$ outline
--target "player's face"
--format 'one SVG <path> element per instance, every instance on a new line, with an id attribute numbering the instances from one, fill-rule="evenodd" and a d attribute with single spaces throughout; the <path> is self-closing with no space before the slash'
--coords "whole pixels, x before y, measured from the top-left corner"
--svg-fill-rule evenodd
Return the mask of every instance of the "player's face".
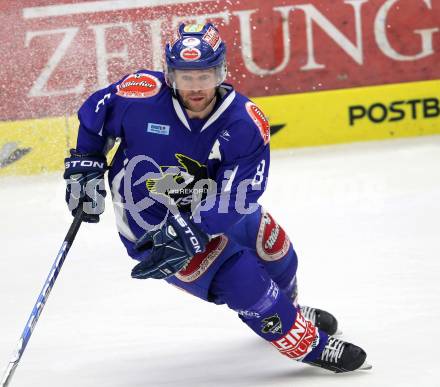
<path id="1" fill-rule="evenodd" d="M 177 70 L 175 73 L 175 77 L 176 87 L 185 106 L 190 110 L 194 112 L 203 112 L 211 103 L 215 96 L 215 92 L 218 81 L 215 69 L 208 69 L 204 70 Z"/>

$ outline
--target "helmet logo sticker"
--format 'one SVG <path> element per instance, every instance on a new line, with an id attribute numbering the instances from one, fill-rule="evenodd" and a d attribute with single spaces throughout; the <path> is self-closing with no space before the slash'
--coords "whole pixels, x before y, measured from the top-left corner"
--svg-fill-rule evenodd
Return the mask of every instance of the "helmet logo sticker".
<path id="1" fill-rule="evenodd" d="M 261 135 L 265 144 L 269 143 L 270 139 L 270 125 L 267 119 L 264 114 L 255 104 L 250 101 L 245 104 L 247 112 L 254 122 L 259 129 Z"/>
<path id="2" fill-rule="evenodd" d="M 201 32 L 203 29 L 204 25 L 202 24 L 188 24 L 187 26 L 186 24 L 183 30 L 183 31 L 187 33 L 194 33 Z"/>
<path id="3" fill-rule="evenodd" d="M 188 37 L 190 38 L 185 38 L 182 42 L 182 44 L 186 47 L 196 47 L 196 46 L 200 45 L 201 42 L 200 39 L 192 37 Z"/>
<path id="4" fill-rule="evenodd" d="M 201 52 L 199 49 L 192 47 L 188 47 L 184 49 L 183 49 L 180 54 L 181 58 L 185 60 L 186 61 L 193 61 L 198 60 L 201 56 Z"/>
<path id="5" fill-rule="evenodd" d="M 128 76 L 122 83 L 117 86 L 117 95 L 128 98 L 148 98 L 153 96 L 159 93 L 161 87 L 161 83 L 159 79 L 152 75 L 144 73 L 137 73 Z"/>
<path id="6" fill-rule="evenodd" d="M 217 31 L 214 27 L 210 26 L 209 28 L 203 36 L 202 39 L 206 42 L 212 47 L 215 52 L 220 45 L 222 40 L 221 40 L 220 36 Z"/>

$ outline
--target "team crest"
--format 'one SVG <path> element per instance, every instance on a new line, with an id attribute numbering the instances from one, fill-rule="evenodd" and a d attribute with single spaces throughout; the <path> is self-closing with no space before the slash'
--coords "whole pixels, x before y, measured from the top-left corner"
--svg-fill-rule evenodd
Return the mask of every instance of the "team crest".
<path id="1" fill-rule="evenodd" d="M 161 88 L 161 84 L 160 80 L 156 77 L 152 75 L 144 73 L 137 73 L 128 76 L 122 83 L 117 86 L 117 95 L 128 98 L 147 98 L 152 97 L 159 93 Z"/>
<path id="2" fill-rule="evenodd" d="M 158 178 L 150 178 L 146 180 L 146 186 L 149 192 L 166 196 L 171 203 L 175 203 L 179 208 L 185 211 L 189 211 L 192 202 L 199 202 L 204 199 L 212 188 L 210 184 L 206 184 L 201 187 L 197 187 L 197 182 L 206 179 L 207 183 L 212 181 L 208 179 L 208 171 L 207 166 L 202 164 L 186 155 L 177 153 L 175 157 L 180 165 L 168 166 L 161 166 L 161 176 Z"/>
<path id="3" fill-rule="evenodd" d="M 253 103 L 249 101 L 245 104 L 247 112 L 258 128 L 265 144 L 269 143 L 270 139 L 270 126 L 269 122 L 262 111 Z"/>

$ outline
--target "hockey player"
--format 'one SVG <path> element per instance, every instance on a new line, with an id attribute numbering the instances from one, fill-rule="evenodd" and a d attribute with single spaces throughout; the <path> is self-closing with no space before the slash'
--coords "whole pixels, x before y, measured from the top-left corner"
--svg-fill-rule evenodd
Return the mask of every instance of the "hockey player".
<path id="1" fill-rule="evenodd" d="M 116 138 L 120 138 L 120 144 L 109 170 L 109 179 L 119 234 L 130 256 L 139 262 L 132 271 L 132 277 L 140 279 L 153 278 L 162 279 L 206 301 L 227 305 L 257 334 L 289 358 L 337 372 L 352 371 L 363 367 L 367 355 L 361 348 L 331 336 L 337 329 L 337 320 L 329 313 L 318 309 L 299 306 L 296 301 L 296 282 L 297 256 L 285 231 L 257 201 L 265 189 L 269 166 L 269 122 L 257 106 L 226 83 L 226 47 L 214 25 L 208 23 L 204 25 L 180 25 L 177 36 L 165 47 L 166 65 L 165 73 L 141 70 L 91 95 L 79 110 L 80 126 L 76 148 L 66 160 L 65 178 L 67 182 L 66 199 L 73 213 L 83 204 L 85 222 L 97 222 L 104 209 L 105 189 L 102 178 L 107 168 L 105 155 Z"/>

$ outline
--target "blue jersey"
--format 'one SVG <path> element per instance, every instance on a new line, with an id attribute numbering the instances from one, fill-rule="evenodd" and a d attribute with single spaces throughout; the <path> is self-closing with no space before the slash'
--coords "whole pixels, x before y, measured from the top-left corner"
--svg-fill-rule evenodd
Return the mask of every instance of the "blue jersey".
<path id="1" fill-rule="evenodd" d="M 199 221 L 201 228 L 210 235 L 224 233 L 243 217 L 243 211 L 258 200 L 265 188 L 269 165 L 269 124 L 263 114 L 255 104 L 235 91 L 231 85 L 223 84 L 218 88 L 216 105 L 210 115 L 204 119 L 190 119 L 184 107 L 165 82 L 163 73 L 141 70 L 91 95 L 80 109 L 78 115 L 80 122 L 77 147 L 79 153 L 105 153 L 111 139 L 120 138 L 121 142 L 110 170 L 109 175 L 119 232 L 130 241 L 134 241 L 153 225 L 160 223 L 169 212 L 165 200 L 172 200 L 181 211 L 189 211 L 196 198 L 201 202 Z M 216 195 L 209 195 L 209 207 L 207 203 L 208 183 L 201 187 L 197 183 L 211 178 Z M 170 188 L 169 182 L 173 183 L 177 188 Z"/>

